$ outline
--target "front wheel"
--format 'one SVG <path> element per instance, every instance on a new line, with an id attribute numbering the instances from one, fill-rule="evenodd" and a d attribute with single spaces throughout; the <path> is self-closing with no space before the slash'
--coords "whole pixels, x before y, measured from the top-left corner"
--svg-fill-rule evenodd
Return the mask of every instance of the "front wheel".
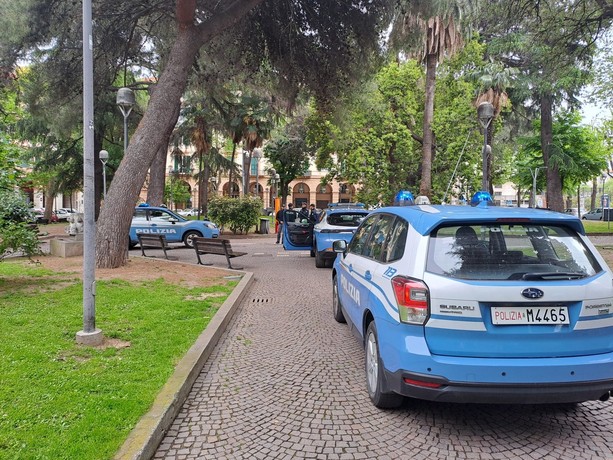
<path id="1" fill-rule="evenodd" d="M 333 278 L 333 301 L 332 305 L 333 309 L 333 315 L 335 320 L 340 323 L 345 323 L 346 320 L 342 311 L 341 304 L 338 292 L 337 278 L 335 275 Z"/>
<path id="2" fill-rule="evenodd" d="M 400 395 L 384 391 L 384 376 L 382 363 L 379 355 L 377 331 L 374 321 L 371 321 L 367 330 L 365 344 L 365 369 L 368 394 L 375 407 L 383 409 L 396 408 L 402 404 L 404 398 Z"/>
<path id="3" fill-rule="evenodd" d="M 192 230 L 187 232 L 186 232 L 183 237 L 183 241 L 186 247 L 191 248 L 195 247 L 194 246 L 193 238 L 197 237 L 202 237 L 201 233 L 197 231 Z"/>

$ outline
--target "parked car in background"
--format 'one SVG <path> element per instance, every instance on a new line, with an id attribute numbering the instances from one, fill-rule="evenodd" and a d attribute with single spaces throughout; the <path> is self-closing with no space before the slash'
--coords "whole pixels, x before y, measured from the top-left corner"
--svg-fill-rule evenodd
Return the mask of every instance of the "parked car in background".
<path id="1" fill-rule="evenodd" d="M 311 253 L 315 258 L 315 264 L 317 268 L 322 268 L 327 266 L 331 267 L 336 255 L 333 249 L 333 242 L 341 239 L 349 242 L 355 231 L 363 219 L 369 214 L 364 205 L 358 204 L 340 204 L 338 205 L 332 205 L 321 212 L 318 222 L 314 225 L 313 232 L 313 243 Z"/>
<path id="2" fill-rule="evenodd" d="M 54 212 L 51 213 L 51 217 L 49 221 L 44 217 L 45 211 L 45 209 L 41 208 L 34 208 L 32 211 L 33 220 L 38 224 L 43 224 L 54 223 L 59 221 L 57 214 Z"/>
<path id="3" fill-rule="evenodd" d="M 187 208 L 189 209 L 182 210 L 178 210 L 177 213 L 179 215 L 185 217 L 192 216 L 196 216 L 198 213 L 198 209 L 194 208 Z"/>
<path id="4" fill-rule="evenodd" d="M 582 219 L 585 220 L 602 220 L 603 218 L 603 209 L 601 208 L 596 208 L 584 214 L 583 213 Z"/>
<path id="5" fill-rule="evenodd" d="M 144 205 L 139 205 L 134 211 L 129 235 L 130 243 L 130 247 L 134 247 L 138 242 L 138 234 L 158 234 L 165 235 L 167 242 L 172 243 L 181 242 L 188 247 L 193 247 L 193 238 L 198 237 L 215 238 L 219 237 L 219 230 L 217 225 L 207 220 L 188 220 L 164 207 L 152 207 Z"/>
<path id="6" fill-rule="evenodd" d="M 53 212 L 56 214 L 58 221 L 62 222 L 66 222 L 68 221 L 68 217 L 72 215 L 72 213 L 70 213 L 64 208 L 60 208 Z"/>
<path id="7" fill-rule="evenodd" d="M 332 245 L 334 241 L 341 239 L 349 241 L 362 219 L 368 215 L 370 211 L 366 209 L 364 205 L 353 203 L 332 203 L 320 213 L 317 222 L 298 221 L 286 223 L 283 228 L 283 245 L 285 250 L 310 250 L 311 257 L 315 257 L 315 264 L 319 269 L 331 265 L 337 254 L 333 251 Z"/>
<path id="8" fill-rule="evenodd" d="M 575 403 L 591 400 L 607 401 L 613 392 L 613 273 L 588 238 L 578 217 L 537 209 L 494 207 L 482 202 L 475 206 L 398 206 L 379 208 L 365 218 L 349 243 L 339 239 L 333 245 L 338 254 L 331 273 L 333 292 L 332 310 L 335 321 L 349 323 L 365 350 L 366 387 L 372 403 L 379 408 L 397 407 L 405 397 L 444 402 L 512 404 Z"/>

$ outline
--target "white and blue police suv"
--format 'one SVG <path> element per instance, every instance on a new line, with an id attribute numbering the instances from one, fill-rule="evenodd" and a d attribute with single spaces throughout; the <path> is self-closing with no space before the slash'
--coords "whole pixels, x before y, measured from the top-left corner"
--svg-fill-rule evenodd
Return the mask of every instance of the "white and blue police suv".
<path id="1" fill-rule="evenodd" d="M 219 237 L 219 229 L 216 224 L 207 220 L 191 220 L 184 218 L 164 207 L 154 207 L 144 204 L 140 204 L 134 211 L 131 224 L 129 238 L 129 243 L 130 247 L 134 247 L 138 242 L 138 234 L 155 234 L 164 235 L 168 243 L 182 243 L 189 247 L 193 247 L 193 238 L 198 237 L 215 238 Z"/>
<path id="2" fill-rule="evenodd" d="M 613 387 L 613 274 L 587 237 L 580 220 L 569 215 L 545 210 L 490 206 L 487 199 L 475 207 L 427 205 L 385 207 L 374 211 L 362 222 L 350 242 L 340 241 L 333 243 L 338 255 L 333 267 L 333 313 L 336 321 L 348 323 L 364 345 L 367 389 L 374 406 L 384 408 L 397 407 L 405 397 L 448 402 L 493 403 L 571 403 L 609 398 Z"/>

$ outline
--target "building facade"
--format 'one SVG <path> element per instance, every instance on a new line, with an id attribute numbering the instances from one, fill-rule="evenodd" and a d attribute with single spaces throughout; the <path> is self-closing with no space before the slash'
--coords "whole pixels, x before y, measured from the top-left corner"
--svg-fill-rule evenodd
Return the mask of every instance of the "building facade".
<path id="1" fill-rule="evenodd" d="M 304 175 L 296 178 L 290 182 L 288 196 L 281 197 L 279 183 L 275 176 L 270 175 L 271 166 L 264 157 L 258 160 L 253 158 L 251 162 L 249 183 L 246 189 L 241 178 L 234 178 L 231 185 L 228 175 L 210 176 L 207 195 L 219 195 L 237 197 L 248 194 L 261 197 L 264 208 L 273 208 L 275 198 L 281 198 L 282 203 L 292 203 L 298 207 L 304 203 L 315 204 L 317 208 L 326 208 L 329 203 L 342 202 L 355 202 L 356 187 L 351 184 L 334 181 L 328 184 L 321 184 L 327 171 L 318 171 L 313 164 Z M 172 177 L 184 184 L 189 191 L 190 199 L 183 202 L 165 204 L 173 209 L 201 208 L 203 198 L 199 192 L 199 185 L 195 176 L 198 170 L 192 166 L 192 157 L 193 153 L 189 147 L 185 147 L 180 155 L 176 149 L 169 153 L 167 159 L 167 178 Z M 141 200 L 146 200 L 146 189 L 141 192 Z M 240 165 L 242 158 L 236 158 L 235 162 Z"/>

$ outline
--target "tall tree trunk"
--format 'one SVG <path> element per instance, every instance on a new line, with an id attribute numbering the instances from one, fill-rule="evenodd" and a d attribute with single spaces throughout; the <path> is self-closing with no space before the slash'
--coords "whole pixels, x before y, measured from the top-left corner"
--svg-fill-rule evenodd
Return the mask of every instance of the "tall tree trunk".
<path id="1" fill-rule="evenodd" d="M 197 25 L 194 22 L 196 3 L 192 0 L 176 0 L 176 14 L 179 30 L 168 57 L 166 66 L 149 101 L 149 105 L 134 135 L 107 194 L 107 202 L 101 211 L 99 220 L 96 241 L 96 264 L 98 268 L 116 268 L 125 264 L 127 260 L 128 237 L 132 214 L 148 170 L 161 145 L 167 140 L 178 119 L 181 99 L 187 84 L 188 76 L 198 51 L 202 45 L 230 27 L 264 0 L 236 0 L 225 9 L 208 20 Z"/>
<path id="2" fill-rule="evenodd" d="M 234 178 L 233 177 L 233 167 L 231 167 L 229 173 L 229 180 L 228 178 L 229 183 L 228 196 L 231 197 L 232 195 L 233 188 L 232 186 Z M 236 149 L 237 144 L 234 141 L 231 156 L 231 166 L 233 166 L 235 161 Z M 222 190 L 222 194 L 223 196 L 223 192 Z"/>
<path id="3" fill-rule="evenodd" d="M 596 205 L 597 193 L 598 185 L 597 178 L 594 178 L 592 184 L 592 188 L 590 204 L 590 208 L 589 210 L 595 209 L 597 207 Z"/>
<path id="4" fill-rule="evenodd" d="M 202 186 L 201 184 L 202 194 L 202 203 L 201 208 L 203 211 L 204 218 L 208 218 L 208 200 L 209 192 L 210 170 L 210 162 L 209 153 L 207 156 L 207 160 L 204 165 L 204 170 L 203 172 L 204 176 L 202 180 Z"/>
<path id="5" fill-rule="evenodd" d="M 436 77 L 436 68 L 437 62 L 436 55 L 432 54 L 428 54 L 426 60 L 425 106 L 424 108 L 423 131 L 422 159 L 421 166 L 421 179 L 420 183 L 419 194 L 427 196 L 431 199 L 432 189 L 432 169 L 433 157 L 432 153 L 433 147 L 433 141 L 432 124 L 434 112 L 434 101 Z"/>
<path id="6" fill-rule="evenodd" d="M 541 96 L 540 100 L 541 104 L 541 145 L 544 163 L 547 167 L 546 171 L 547 181 L 547 185 L 546 196 L 548 209 L 560 212 L 564 212 L 564 205 L 562 191 L 562 184 L 558 169 L 550 160 L 550 149 L 552 142 L 552 96 L 548 94 Z"/>
<path id="7" fill-rule="evenodd" d="M 244 169 L 243 173 L 244 179 L 244 189 L 243 194 L 246 196 L 250 194 L 250 188 L 251 166 L 251 161 L 253 150 L 248 150 L 248 156 L 243 153 L 244 157 Z"/>
<path id="8" fill-rule="evenodd" d="M 164 192 L 165 182 L 166 166 L 168 145 L 166 143 L 160 147 L 149 169 L 149 183 L 147 191 L 147 203 L 153 206 L 160 206 L 164 201 Z"/>

